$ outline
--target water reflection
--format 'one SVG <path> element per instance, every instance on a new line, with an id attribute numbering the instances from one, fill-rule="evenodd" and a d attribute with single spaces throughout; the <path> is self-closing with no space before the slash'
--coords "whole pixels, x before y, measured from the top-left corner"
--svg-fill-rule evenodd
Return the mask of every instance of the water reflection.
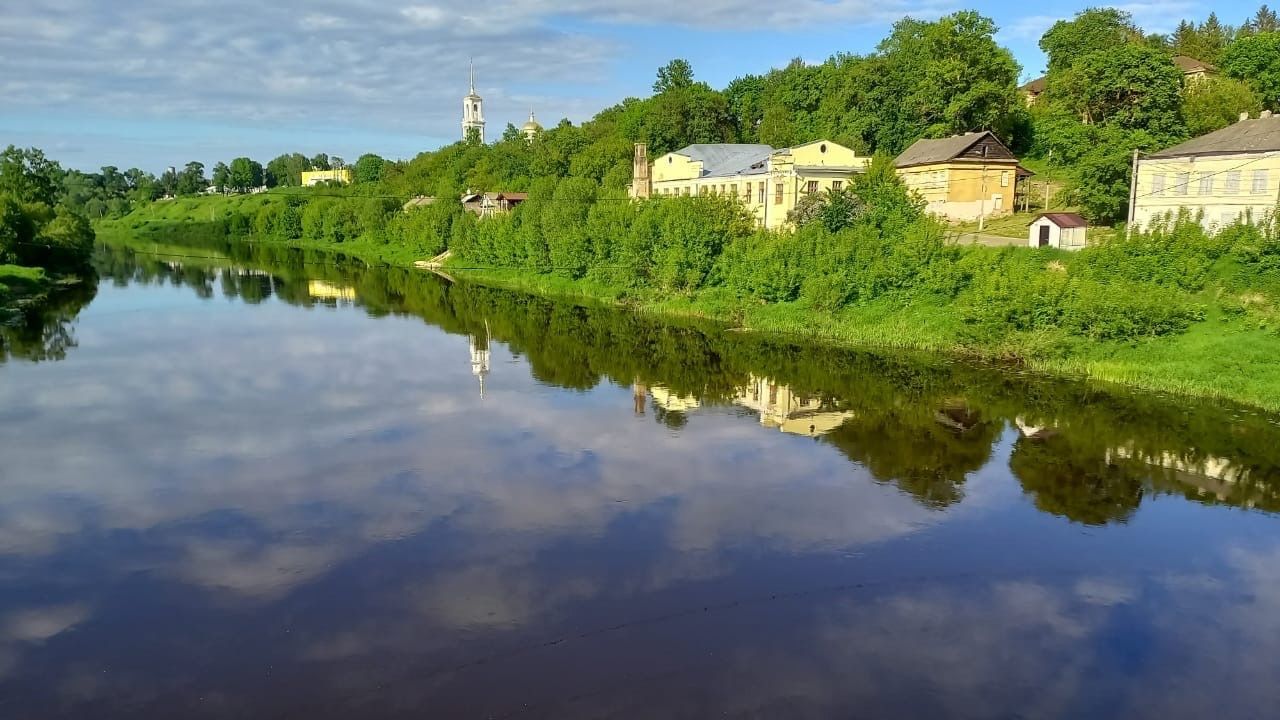
<path id="1" fill-rule="evenodd" d="M 1264 716 L 1275 698 L 1269 680 L 1280 668 L 1280 538 L 1274 516 L 1280 451 L 1274 419 L 1223 405 L 1182 403 L 912 357 L 882 357 L 805 347 L 440 281 L 426 276 L 262 247 L 204 248 L 219 260 L 161 258 L 105 248 L 98 259 L 103 291 L 78 321 L 79 350 L 60 363 L 5 365 L 0 375 L 0 706 L 20 717 L 249 717 L 674 717 L 739 716 L 1135 717 Z"/>

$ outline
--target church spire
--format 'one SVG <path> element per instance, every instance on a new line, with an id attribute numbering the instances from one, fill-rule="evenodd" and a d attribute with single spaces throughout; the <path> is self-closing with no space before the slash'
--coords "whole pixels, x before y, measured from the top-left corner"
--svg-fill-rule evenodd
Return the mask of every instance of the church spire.
<path id="1" fill-rule="evenodd" d="M 472 57 L 469 61 L 470 77 L 470 94 L 475 96 L 474 67 L 474 61 Z"/>

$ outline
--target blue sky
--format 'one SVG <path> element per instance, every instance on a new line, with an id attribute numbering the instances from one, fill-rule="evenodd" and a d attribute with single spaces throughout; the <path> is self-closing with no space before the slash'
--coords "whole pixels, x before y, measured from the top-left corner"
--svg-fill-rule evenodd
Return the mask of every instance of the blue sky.
<path id="1" fill-rule="evenodd" d="M 45 0 L 4 9 L 0 30 L 0 144 L 37 145 L 65 165 L 88 170 L 107 164 L 155 171 L 192 160 L 211 163 L 246 154 L 264 161 L 284 151 L 325 152 L 352 160 L 365 151 L 403 159 L 456 139 L 469 58 L 474 57 L 491 138 L 509 122 L 521 124 L 532 106 L 545 125 L 566 117 L 577 123 L 626 96 L 648 94 L 656 68 L 675 56 L 689 58 L 698 78 L 720 88 L 737 75 L 765 72 L 796 57 L 818 62 L 836 52 L 868 53 L 902 16 L 930 19 L 960 9 L 977 9 L 1000 25 L 999 40 L 1013 51 L 1029 79 L 1044 69 L 1037 38 L 1057 19 L 1071 16 L 1090 2 L 1031 5 L 1005 0 L 953 4 L 948 0 L 789 0 L 783 4 L 740 0 L 489 0 L 315 0 L 290 2 L 174 0 Z M 1255 3 L 1175 0 L 1119 4 L 1150 32 L 1169 32 L 1182 17 L 1201 20 L 1213 9 L 1224 22 L 1238 24 L 1254 13 Z"/>

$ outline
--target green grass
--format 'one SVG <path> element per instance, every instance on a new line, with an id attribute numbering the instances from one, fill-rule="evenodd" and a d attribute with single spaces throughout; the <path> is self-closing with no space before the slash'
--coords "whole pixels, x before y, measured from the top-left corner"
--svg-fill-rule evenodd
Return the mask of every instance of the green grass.
<path id="1" fill-rule="evenodd" d="M 4 264 L 0 264 L 0 321 L 5 320 L 20 304 L 36 301 L 45 296 L 53 284 L 42 268 Z"/>

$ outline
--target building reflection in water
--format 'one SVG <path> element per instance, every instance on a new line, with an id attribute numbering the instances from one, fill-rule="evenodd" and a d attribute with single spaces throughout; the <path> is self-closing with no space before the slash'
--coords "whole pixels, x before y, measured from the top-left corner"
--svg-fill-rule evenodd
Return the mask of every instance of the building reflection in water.
<path id="1" fill-rule="evenodd" d="M 485 379 L 490 370 L 489 325 L 485 319 L 485 331 L 483 336 L 468 334 L 471 372 L 478 379 L 480 400 L 485 398 Z"/>
<path id="2" fill-rule="evenodd" d="M 354 302 L 357 297 L 356 289 L 349 287 L 336 286 L 319 280 L 311 280 L 308 284 L 308 293 L 313 299 L 337 302 L 341 301 L 348 302 Z"/>
<path id="3" fill-rule="evenodd" d="M 817 396 L 796 393 L 788 385 L 780 384 L 769 378 L 753 375 L 749 384 L 739 390 L 733 399 L 734 403 L 758 412 L 761 425 L 788 433 L 815 437 L 831 432 L 849 419 L 855 417 L 855 412 L 835 408 L 832 402 Z"/>

